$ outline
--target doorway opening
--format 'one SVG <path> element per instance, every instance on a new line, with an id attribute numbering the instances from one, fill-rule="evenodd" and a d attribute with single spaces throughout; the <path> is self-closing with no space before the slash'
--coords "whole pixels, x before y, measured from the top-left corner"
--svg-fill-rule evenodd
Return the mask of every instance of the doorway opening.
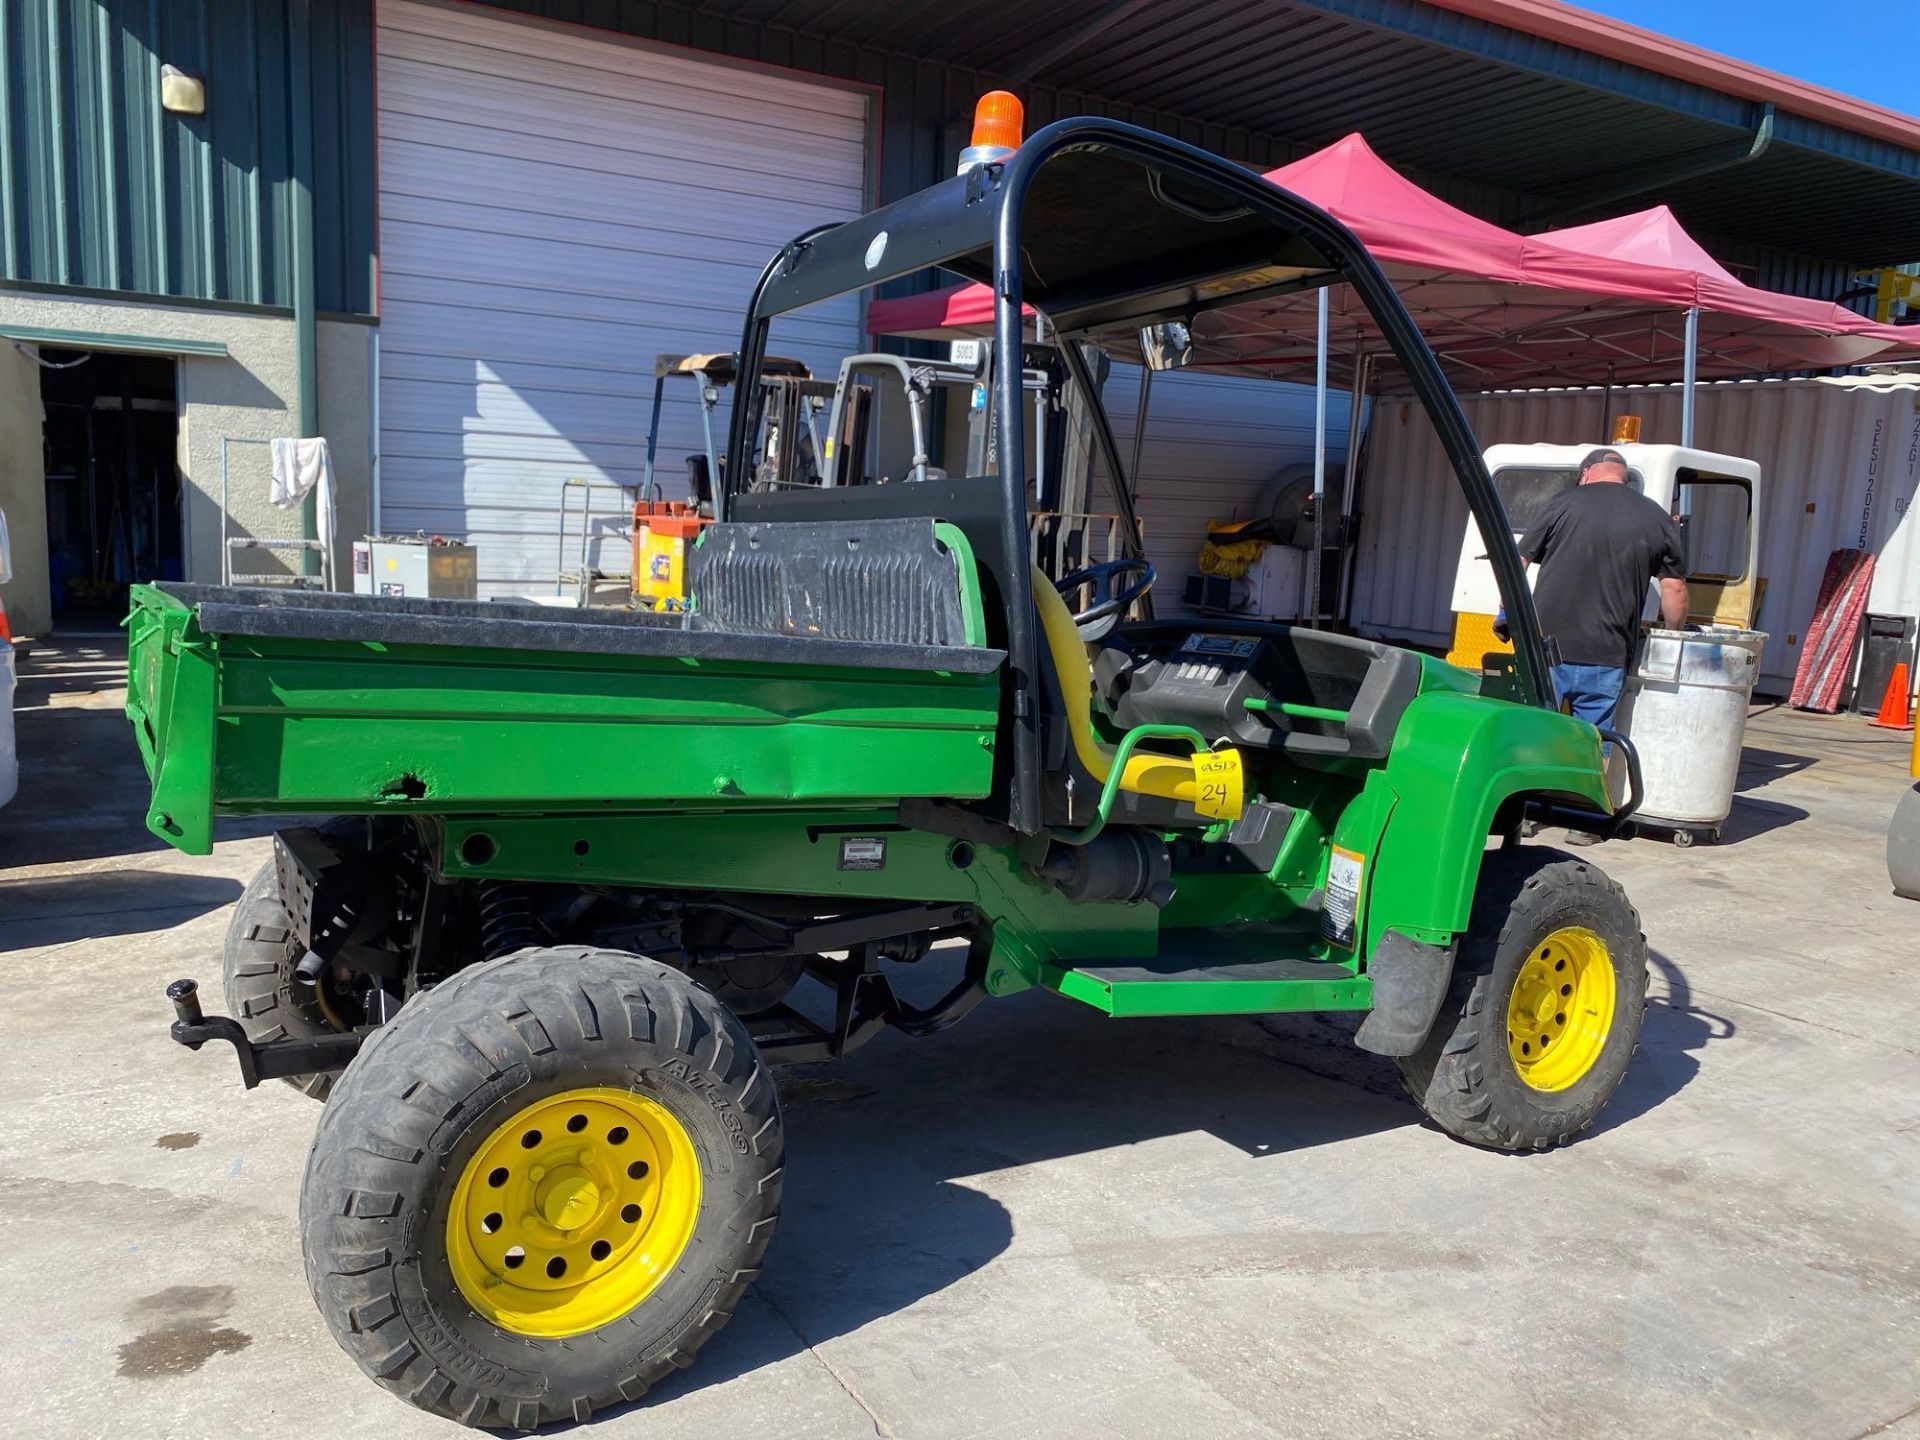
<path id="1" fill-rule="evenodd" d="M 51 601 L 56 627 L 83 628 L 118 624 L 127 609 L 127 588 L 132 582 L 184 578 L 184 520 L 177 457 L 178 417 L 175 362 L 169 357 L 45 348 L 40 351 Z"/>

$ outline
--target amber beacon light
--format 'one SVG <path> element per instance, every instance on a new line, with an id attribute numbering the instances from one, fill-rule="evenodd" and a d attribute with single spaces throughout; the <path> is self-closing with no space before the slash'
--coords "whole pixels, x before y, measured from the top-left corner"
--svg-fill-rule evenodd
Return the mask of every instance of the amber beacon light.
<path id="1" fill-rule="evenodd" d="M 977 103 L 969 145 L 961 153 L 958 173 L 964 173 L 980 165 L 1002 160 L 1020 146 L 1023 136 L 1024 106 L 1018 97 L 1006 91 L 991 91 L 982 96 Z"/>

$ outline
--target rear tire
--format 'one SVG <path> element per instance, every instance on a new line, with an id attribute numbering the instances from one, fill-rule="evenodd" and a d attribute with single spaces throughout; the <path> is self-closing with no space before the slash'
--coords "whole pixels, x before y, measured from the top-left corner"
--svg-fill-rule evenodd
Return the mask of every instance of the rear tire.
<path id="1" fill-rule="evenodd" d="M 1424 1046 L 1399 1062 L 1406 1088 L 1429 1118 L 1448 1133 L 1472 1144 L 1503 1151 L 1544 1150 L 1564 1143 L 1589 1127 L 1622 1081 L 1641 1029 L 1647 989 L 1646 947 L 1638 916 L 1620 887 L 1591 863 L 1547 848 L 1489 853 L 1483 862 L 1470 930 L 1459 942 L 1451 991 Z"/>
<path id="2" fill-rule="evenodd" d="M 731 1317 L 773 1233 L 781 1188 L 782 1128 L 772 1076 L 739 1019 L 679 971 L 628 953 L 568 947 L 530 950 L 466 969 L 412 1002 L 372 1036 L 337 1084 L 312 1148 L 300 1206 L 309 1287 L 336 1340 L 376 1382 L 423 1410 L 474 1426 L 527 1429 L 636 1399 L 696 1353 Z"/>
<path id="3" fill-rule="evenodd" d="M 322 987 L 297 984 L 293 975 L 301 956 L 281 897 L 275 861 L 270 858 L 253 878 L 234 907 L 223 950 L 222 986 L 228 1011 L 238 1018 L 250 1039 L 259 1044 L 284 1038 L 311 1039 L 352 1028 L 352 1018 L 343 1015 L 339 1025 L 327 1014 Z M 334 1086 L 334 1074 L 329 1072 L 287 1077 L 285 1083 L 324 1103 Z"/>

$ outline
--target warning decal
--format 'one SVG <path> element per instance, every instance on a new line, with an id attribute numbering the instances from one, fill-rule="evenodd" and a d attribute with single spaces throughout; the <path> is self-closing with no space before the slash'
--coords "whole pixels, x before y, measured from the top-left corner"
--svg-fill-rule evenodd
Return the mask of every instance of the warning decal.
<path id="1" fill-rule="evenodd" d="M 1324 937 L 1336 945 L 1350 949 L 1355 945 L 1356 923 L 1363 880 L 1365 858 L 1359 853 L 1335 845 L 1330 858 L 1320 929 Z"/>

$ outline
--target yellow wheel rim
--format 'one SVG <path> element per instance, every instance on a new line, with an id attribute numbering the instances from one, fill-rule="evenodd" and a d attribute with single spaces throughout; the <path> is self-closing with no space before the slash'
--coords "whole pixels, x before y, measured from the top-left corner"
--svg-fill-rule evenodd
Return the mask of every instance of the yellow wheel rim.
<path id="1" fill-rule="evenodd" d="M 1521 1079 L 1534 1090 L 1550 1092 L 1568 1089 L 1589 1072 L 1604 1050 L 1615 1008 L 1616 982 L 1607 944 L 1594 932 L 1583 927 L 1562 927 L 1543 939 L 1522 965 L 1514 983 L 1507 1009 L 1506 1033 L 1510 1056 Z"/>
<path id="2" fill-rule="evenodd" d="M 512 1333 L 551 1339 L 582 1334 L 625 1315 L 649 1296 L 673 1269 L 687 1247 L 698 1215 L 701 1189 L 697 1156 L 687 1130 L 671 1112 L 647 1096 L 609 1088 L 581 1088 L 530 1104 L 496 1129 L 475 1153 L 459 1179 L 448 1216 L 447 1246 L 452 1278 L 479 1316 Z"/>

